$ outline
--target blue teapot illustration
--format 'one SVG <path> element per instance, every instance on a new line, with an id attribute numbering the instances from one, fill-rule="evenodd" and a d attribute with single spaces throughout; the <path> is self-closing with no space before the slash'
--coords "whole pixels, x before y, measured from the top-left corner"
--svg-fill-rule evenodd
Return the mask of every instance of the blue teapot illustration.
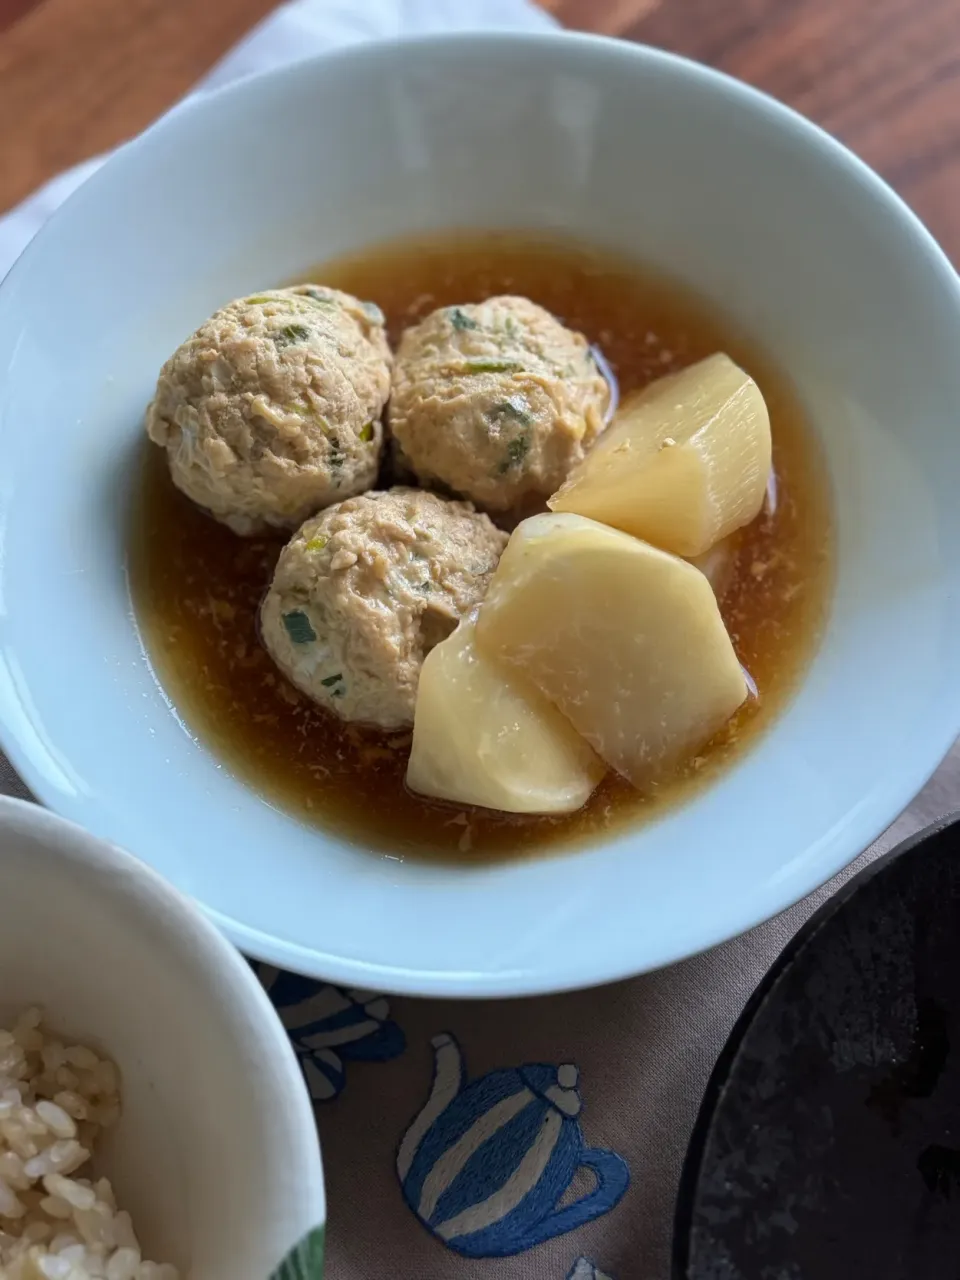
<path id="1" fill-rule="evenodd" d="M 584 1256 L 577 1258 L 567 1275 L 566 1280 L 613 1280 L 609 1276 L 599 1270 L 594 1262 Z"/>
<path id="2" fill-rule="evenodd" d="M 435 1057 L 434 1078 L 428 1101 L 406 1131 L 398 1151 L 396 1165 L 404 1199 L 421 1223 L 449 1248 L 467 1257 L 509 1256 L 584 1225 L 615 1207 L 630 1184 L 626 1163 L 612 1151 L 586 1147 L 578 1120 L 581 1104 L 576 1066 L 535 1064 L 496 1070 L 467 1084 L 459 1045 L 445 1032 L 432 1040 Z M 561 1207 L 560 1203 L 581 1168 L 592 1172 L 596 1186 L 586 1194 Z"/>
<path id="3" fill-rule="evenodd" d="M 385 997 L 355 990 L 346 990 L 265 966 L 259 966 L 258 974 L 275 1007 L 299 1057 L 309 1090 L 314 1101 L 330 1101 L 338 1096 L 346 1082 L 344 1060 L 385 1061 L 399 1056 L 406 1047 L 403 1030 L 389 1018 L 389 1005 Z"/>

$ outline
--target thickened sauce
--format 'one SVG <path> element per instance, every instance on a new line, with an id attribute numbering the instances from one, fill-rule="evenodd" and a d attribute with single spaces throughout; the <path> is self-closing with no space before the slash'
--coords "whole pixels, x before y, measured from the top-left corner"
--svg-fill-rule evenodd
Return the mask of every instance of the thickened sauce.
<path id="1" fill-rule="evenodd" d="M 826 617 L 832 582 L 833 534 L 829 492 L 818 444 L 786 377 L 721 317 L 688 292 L 627 260 L 566 242 L 507 233 L 400 242 L 303 272 L 302 280 L 328 284 L 377 302 L 387 314 L 391 339 L 434 308 L 503 293 L 528 295 L 599 346 L 619 379 L 621 395 L 717 351 L 725 351 L 757 380 L 771 412 L 777 503 L 744 532 L 721 610 L 739 655 L 759 689 L 711 744 L 674 779 L 645 796 L 611 773 L 580 812 L 559 817 L 515 816 L 430 802 L 405 790 L 409 735 L 344 726 L 316 707 L 286 681 L 258 642 L 257 611 L 283 542 L 240 538 L 195 507 L 172 486 L 162 451 L 147 444 L 129 560 L 134 604 L 150 661 L 184 723 L 264 799 L 374 852 L 476 861 L 534 854 L 597 841 L 683 800 L 754 745 L 783 708 L 814 653 Z"/>

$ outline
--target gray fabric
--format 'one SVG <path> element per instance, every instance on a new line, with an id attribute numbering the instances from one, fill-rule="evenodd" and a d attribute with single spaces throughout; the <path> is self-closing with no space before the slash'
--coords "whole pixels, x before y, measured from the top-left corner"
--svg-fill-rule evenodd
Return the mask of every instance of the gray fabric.
<path id="1" fill-rule="evenodd" d="M 0 752 L 0 794 L 8 795 L 17 798 L 29 800 L 35 799 L 31 793 L 4 755 Z"/>

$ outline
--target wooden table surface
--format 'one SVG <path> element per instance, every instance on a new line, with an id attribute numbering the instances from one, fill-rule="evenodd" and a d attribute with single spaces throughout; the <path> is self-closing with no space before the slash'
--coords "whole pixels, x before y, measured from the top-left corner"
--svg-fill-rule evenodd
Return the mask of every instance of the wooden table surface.
<path id="1" fill-rule="evenodd" d="M 956 263 L 960 263 L 960 0 L 541 0 L 560 21 L 571 27 L 617 35 L 675 50 L 714 65 L 774 94 L 838 135 L 891 182 L 921 215 Z M 273 0 L 0 0 L 0 209 L 10 206 L 55 172 L 133 135 L 182 94 L 251 26 L 273 8 Z"/>

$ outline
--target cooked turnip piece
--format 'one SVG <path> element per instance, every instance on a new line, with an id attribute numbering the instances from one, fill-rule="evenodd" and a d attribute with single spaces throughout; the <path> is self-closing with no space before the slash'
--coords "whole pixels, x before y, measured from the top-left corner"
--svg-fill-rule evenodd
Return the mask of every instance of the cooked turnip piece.
<path id="1" fill-rule="evenodd" d="M 626 534 L 577 515 L 560 513 L 535 516 L 517 526 L 492 578 L 475 633 L 480 652 L 522 674 L 559 708 L 601 758 L 640 788 L 646 788 L 693 753 L 721 728 L 748 694 L 745 680 L 707 577 L 690 564 Z"/>
<path id="2" fill-rule="evenodd" d="M 561 713 L 521 676 L 478 652 L 474 645 L 475 623 L 470 618 L 462 620 L 455 632 L 429 653 L 422 667 L 417 696 L 412 747 L 406 782 L 415 792 L 459 803 L 521 813 L 561 813 L 581 808 L 605 773 L 604 765 Z"/>
<path id="3" fill-rule="evenodd" d="M 574 513 L 606 523 L 678 555 L 695 558 L 756 517 L 762 506 L 771 466 L 771 434 L 766 406 L 757 384 L 725 355 L 717 354 L 675 375 L 662 379 L 625 400 L 610 427 L 548 503 L 553 511 Z"/>

